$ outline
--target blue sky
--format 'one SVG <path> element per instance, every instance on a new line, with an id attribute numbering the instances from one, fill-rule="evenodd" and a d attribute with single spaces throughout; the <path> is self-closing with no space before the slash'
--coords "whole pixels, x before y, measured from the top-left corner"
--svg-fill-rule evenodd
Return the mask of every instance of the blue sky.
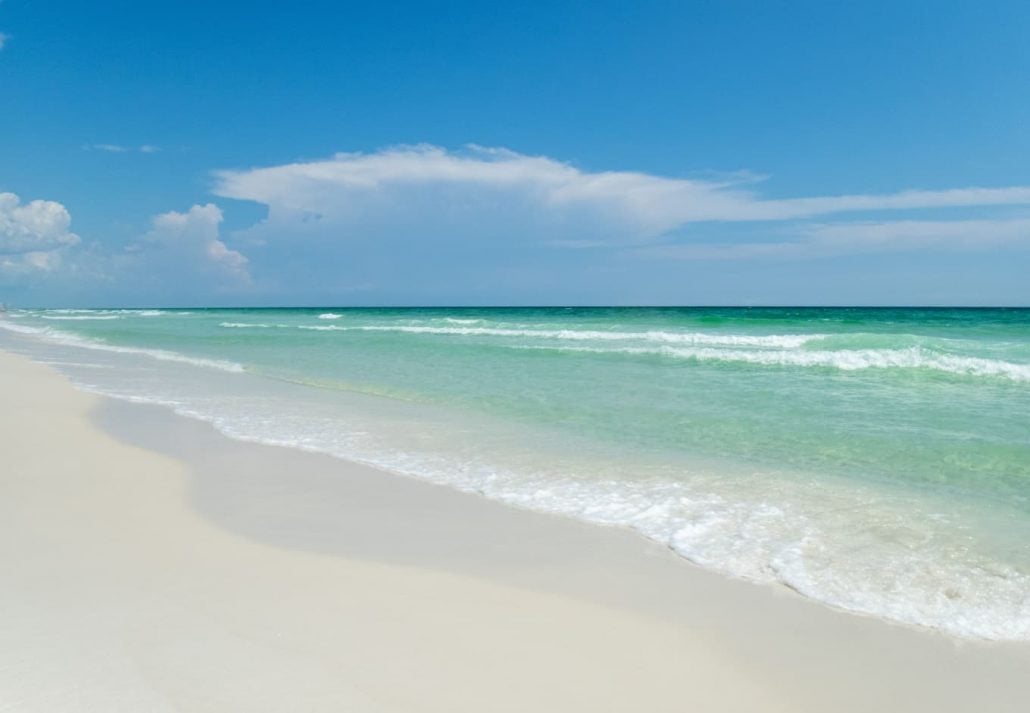
<path id="1" fill-rule="evenodd" d="M 483 3 L 41 2 L 1 0 L 0 16 L 0 301 L 49 305 L 254 304 L 1030 304 L 1030 6 L 1024 2 L 611 2 Z"/>

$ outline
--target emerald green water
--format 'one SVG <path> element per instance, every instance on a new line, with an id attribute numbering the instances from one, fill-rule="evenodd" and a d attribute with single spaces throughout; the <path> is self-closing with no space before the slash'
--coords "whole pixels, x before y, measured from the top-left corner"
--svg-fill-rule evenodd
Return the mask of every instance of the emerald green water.
<path id="1" fill-rule="evenodd" d="M 340 309 L 20 311 L 3 320 L 5 342 L 65 371 L 81 386 L 113 395 L 159 402 L 215 423 L 230 435 L 320 450 L 479 492 L 520 505 L 636 528 L 704 566 L 747 578 L 780 582 L 833 605 L 970 636 L 1030 639 L 1030 309 L 529 308 L 525 309 Z"/>

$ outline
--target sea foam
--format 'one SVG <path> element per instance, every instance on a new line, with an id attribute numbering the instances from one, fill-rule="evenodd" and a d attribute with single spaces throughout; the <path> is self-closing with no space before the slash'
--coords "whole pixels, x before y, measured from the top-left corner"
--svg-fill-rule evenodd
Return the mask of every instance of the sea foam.
<path id="1" fill-rule="evenodd" d="M 795 348 L 826 336 L 818 334 L 778 335 L 722 335 L 694 332 L 674 332 L 658 331 L 634 332 L 583 330 L 522 329 L 499 327 L 392 325 L 319 326 L 299 325 L 299 329 L 314 329 L 326 331 L 394 332 L 399 333 L 454 336 L 480 336 L 575 341 L 637 341 L 676 344 L 702 344 L 715 345 Z"/>
<path id="2" fill-rule="evenodd" d="M 276 316 L 275 323 L 252 321 L 253 312 L 203 312 L 188 330 L 174 323 L 183 351 L 230 356 L 222 361 L 1 321 L 0 327 L 62 345 L 48 357 L 86 389 L 138 402 L 163 404 L 184 415 L 209 421 L 231 437 L 331 454 L 487 496 L 521 507 L 634 529 L 707 569 L 760 582 L 777 583 L 831 606 L 973 638 L 1030 640 L 1030 567 L 1022 556 L 1025 488 L 1025 388 L 1030 372 L 1017 329 L 982 342 L 955 329 L 850 327 L 839 330 L 817 319 L 722 328 L 693 321 L 676 328 L 667 315 L 589 321 L 555 316 L 514 313 L 505 321 L 438 312 L 414 316 L 354 311 L 341 323 L 314 323 L 310 310 Z M 162 322 L 125 319 L 115 329 L 145 341 Z M 112 367 L 97 370 L 74 347 L 126 355 L 101 359 Z M 450 397 L 448 390 L 461 392 L 455 402 L 471 416 L 425 409 Z M 279 361 L 252 347 L 259 337 L 218 332 L 222 329 L 264 330 L 259 339 Z M 105 334 L 105 323 L 85 320 L 61 328 Z M 598 418 L 602 429 L 575 441 L 580 423 Z M 204 368 L 154 367 L 150 359 Z M 231 377 L 211 371 L 241 372 L 244 359 L 255 368 Z M 720 434 L 718 458 L 704 451 Z M 350 401 L 355 393 L 391 398 Z M 509 410 L 489 412 L 492 400 Z"/>
<path id="3" fill-rule="evenodd" d="M 833 351 L 803 350 L 744 350 L 700 348 L 691 349 L 665 346 L 653 348 L 639 347 L 614 348 L 566 346 L 520 345 L 513 347 L 520 349 L 574 352 L 615 355 L 653 355 L 699 362 L 734 362 L 770 366 L 817 367 L 848 371 L 872 369 L 922 369 L 963 376 L 996 377 L 1017 381 L 1030 381 L 1030 365 L 983 358 L 933 353 L 919 347 L 900 349 L 870 349 Z"/>
<path id="4" fill-rule="evenodd" d="M 33 335 L 60 344 L 94 350 L 115 353 L 143 355 L 157 360 L 175 362 L 216 369 L 228 372 L 244 372 L 244 365 L 226 360 L 199 358 L 167 350 L 115 345 L 46 327 L 39 328 L 13 324 L 0 319 L 0 327 L 9 331 Z"/>

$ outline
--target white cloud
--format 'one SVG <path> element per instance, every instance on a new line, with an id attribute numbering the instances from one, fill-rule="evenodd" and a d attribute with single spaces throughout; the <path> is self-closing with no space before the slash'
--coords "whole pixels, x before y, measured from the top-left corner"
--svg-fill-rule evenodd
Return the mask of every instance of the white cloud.
<path id="1" fill-rule="evenodd" d="M 1003 246 L 1030 246 L 1030 218 L 1010 218 L 1006 219 L 866 221 L 806 225 L 795 229 L 795 239 L 768 242 L 668 244 L 641 248 L 638 253 L 658 257 L 689 260 L 734 259 L 765 257 L 781 258 L 820 257 L 872 252 L 894 252 L 927 249 L 963 251 Z"/>
<path id="2" fill-rule="evenodd" d="M 16 276 L 52 272 L 62 265 L 62 254 L 57 251 L 34 251 L 13 255 L 0 255 L 0 275 L 7 276 Z"/>
<path id="3" fill-rule="evenodd" d="M 217 173 L 216 195 L 260 202 L 270 206 L 270 222 L 369 222 L 388 215 L 398 218 L 399 207 L 408 215 L 419 214 L 416 225 L 427 219 L 453 227 L 488 219 L 516 220 L 555 235 L 542 238 L 568 239 L 561 229 L 600 231 L 612 239 L 660 234 L 687 220 L 729 215 L 749 200 L 747 194 L 734 190 L 729 183 L 667 179 L 638 173 L 618 172 L 588 173 L 549 158 L 524 156 L 507 150 L 472 147 L 465 153 L 451 153 L 431 145 L 390 149 L 372 154 L 339 154 L 327 160 Z"/>
<path id="4" fill-rule="evenodd" d="M 570 245 L 655 239 L 692 223 L 802 220 L 836 213 L 1030 204 L 1030 187 L 968 188 L 935 191 L 913 190 L 881 195 L 844 195 L 771 200 L 743 188 L 753 177 L 706 180 L 671 178 L 627 171 L 587 172 L 551 158 L 527 156 L 506 150 L 472 146 L 463 152 L 450 152 L 434 146 L 398 147 L 370 154 L 338 154 L 329 159 L 246 170 L 216 172 L 216 195 L 259 202 L 269 206 L 268 224 L 293 225 L 300 233 L 319 223 L 363 230 L 383 222 L 396 222 L 401 211 L 411 217 L 411 224 L 496 233 L 490 221 L 513 221 L 514 231 L 532 228 L 537 239 Z"/>
<path id="5" fill-rule="evenodd" d="M 11 273 L 53 270 L 60 262 L 60 253 L 65 249 L 79 244 L 80 238 L 70 231 L 71 216 L 63 205 L 54 201 L 35 200 L 22 204 L 18 196 L 12 193 L 0 193 L 0 270 Z"/>
<path id="6" fill-rule="evenodd" d="M 0 255 L 5 256 L 23 256 L 19 260 L 41 269 L 49 269 L 48 265 L 53 265 L 55 261 L 40 259 L 41 254 L 52 252 L 78 244 L 79 237 L 71 232 L 71 216 L 62 204 L 51 201 L 33 201 L 23 204 L 18 196 L 11 193 L 0 193 Z"/>
<path id="7" fill-rule="evenodd" d="M 921 220 L 865 222 L 814 225 L 806 229 L 805 233 L 811 243 L 831 247 L 843 246 L 862 247 L 869 249 L 910 249 L 928 247 L 944 247 L 958 249 L 974 249 L 991 246 L 1020 243 L 1030 245 L 1030 218 L 1012 218 L 1008 219 L 987 219 L 940 221 Z"/>
<path id="8" fill-rule="evenodd" d="M 160 151 L 159 147 L 149 144 L 145 144 L 138 147 L 134 147 L 117 144 L 103 143 L 96 143 L 94 144 L 85 144 L 82 148 L 87 151 L 99 151 L 111 153 L 127 153 L 136 152 L 150 154 Z"/>
<path id="9" fill-rule="evenodd" d="M 215 205 L 210 203 L 205 205 L 195 205 L 185 212 L 172 211 L 153 217 L 151 229 L 131 248 L 131 252 L 140 256 L 149 263 L 147 270 L 170 275 L 175 279 L 188 279 L 191 274 L 206 273 L 229 283 L 249 283 L 248 260 L 242 253 L 228 248 L 220 238 L 220 225 L 223 219 L 222 211 Z"/>
<path id="10" fill-rule="evenodd" d="M 193 299 L 202 294 L 215 295 L 249 290 L 252 286 L 248 257 L 226 245 L 221 236 L 222 211 L 214 204 L 196 205 L 183 212 L 172 211 L 154 216 L 147 231 L 123 250 L 112 251 L 97 242 L 68 251 L 81 243 L 79 237 L 69 231 L 70 217 L 62 205 L 47 201 L 34 201 L 22 206 L 14 194 L 0 194 L 0 284 L 8 283 L 72 295 L 96 294 L 109 296 L 103 299 L 178 302 Z"/>
<path id="11" fill-rule="evenodd" d="M 115 153 L 123 153 L 131 150 L 127 147 L 113 144 L 100 143 L 96 144 L 90 144 L 83 146 L 84 150 L 94 150 Z"/>
<path id="12" fill-rule="evenodd" d="M 431 146 L 414 146 L 255 169 L 217 172 L 215 194 L 265 204 L 269 214 L 255 225 L 225 238 L 221 208 L 210 203 L 154 216 L 148 230 L 123 252 L 97 244 L 67 253 L 80 239 L 69 231 L 70 217 L 62 205 L 39 200 L 22 206 L 14 194 L 0 194 L 0 273 L 40 276 L 39 284 L 59 285 L 80 296 L 90 284 L 115 301 L 180 304 L 206 300 L 333 301 L 361 287 L 371 300 L 443 303 L 597 299 L 674 300 L 712 298 L 699 284 L 727 294 L 718 269 L 675 261 L 704 260 L 788 260 L 877 252 L 922 251 L 913 261 L 949 251 L 1030 247 L 1030 213 L 998 207 L 1030 205 L 1030 187 L 986 188 L 769 199 L 757 192 L 762 179 L 745 173 L 685 179 L 622 171 L 589 172 L 553 159 L 479 147 L 453 152 Z M 889 211 L 921 210 L 916 216 Z M 122 146 L 96 149 L 122 153 Z"/>

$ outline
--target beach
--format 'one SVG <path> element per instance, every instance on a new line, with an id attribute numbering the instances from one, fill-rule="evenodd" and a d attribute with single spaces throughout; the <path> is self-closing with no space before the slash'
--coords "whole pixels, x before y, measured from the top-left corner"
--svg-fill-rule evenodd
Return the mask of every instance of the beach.
<path id="1" fill-rule="evenodd" d="M 1027 175 L 1030 3 L 793 3 L 320 3 L 304 7 L 211 0 L 195 3 L 13 3 L 0 1 L 0 84 L 8 110 L 0 117 L 0 500 L 0 713 L 1030 713 L 1030 180 Z"/>
<path id="2" fill-rule="evenodd" d="M 779 585 L 836 608 L 971 639 L 1030 641 L 1030 445 L 1025 436 L 1030 413 L 1030 310 L 808 308 L 556 308 L 246 309 L 83 309 L 15 310 L 0 322 L 0 346 L 50 366 L 82 390 L 128 402 L 163 406 L 239 440 L 314 452 L 461 490 L 522 508 L 597 524 L 630 528 L 707 570 L 755 582 Z"/>
<path id="3" fill-rule="evenodd" d="M 202 422 L 185 419 L 157 406 L 118 402 L 76 390 L 54 370 L 6 352 L 0 355 L 3 449 L 0 597 L 0 711 L 330 711 L 631 711 L 1022 710 L 1030 695 L 1030 646 L 1023 642 L 974 642 L 832 610 L 778 587 L 741 582 L 701 570 L 632 531 L 516 509 L 469 494 L 317 454 L 230 440 Z"/>

